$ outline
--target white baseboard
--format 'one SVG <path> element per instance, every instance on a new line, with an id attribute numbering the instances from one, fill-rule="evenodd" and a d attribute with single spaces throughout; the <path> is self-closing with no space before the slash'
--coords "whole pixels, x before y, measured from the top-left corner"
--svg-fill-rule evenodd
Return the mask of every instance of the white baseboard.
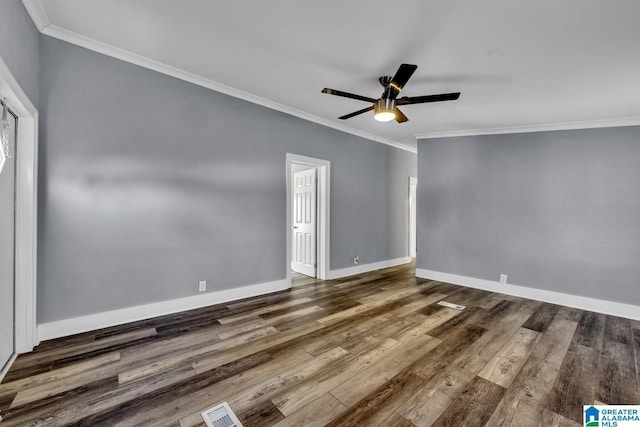
<path id="1" fill-rule="evenodd" d="M 402 257 L 395 259 L 366 264 L 361 264 L 350 267 L 334 270 L 330 270 L 328 280 L 336 279 L 353 275 L 360 274 L 372 271 L 391 267 L 411 262 L 411 257 Z"/>
<path id="2" fill-rule="evenodd" d="M 38 338 L 40 341 L 62 337 L 141 320 L 222 303 L 265 294 L 288 289 L 291 287 L 291 280 L 284 279 L 276 281 L 268 282 L 231 289 L 200 294 L 192 296 L 176 299 L 88 315 L 40 324 L 37 327 Z"/>
<path id="3" fill-rule="evenodd" d="M 0 383 L 1 383 L 15 360 L 17 358 L 18 354 L 14 352 L 0 372 Z M 1 420 L 2 419 L 0 415 L 0 422 Z"/>
<path id="4" fill-rule="evenodd" d="M 434 280 L 505 294 L 561 305 L 615 316 L 623 317 L 636 320 L 640 320 L 640 306 L 574 295 L 553 291 L 546 290 L 511 284 L 504 284 L 494 281 L 422 269 L 416 268 L 416 277 Z"/>

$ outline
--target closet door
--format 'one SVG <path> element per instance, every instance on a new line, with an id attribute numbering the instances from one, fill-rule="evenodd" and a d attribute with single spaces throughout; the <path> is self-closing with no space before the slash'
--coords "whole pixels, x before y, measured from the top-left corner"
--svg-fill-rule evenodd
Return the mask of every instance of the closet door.
<path id="1" fill-rule="evenodd" d="M 16 154 L 16 119 L 9 110 L 7 117 L 9 125 L 8 132 L 9 154 L 0 173 L 0 373 L 4 370 L 15 350 L 15 270 L 15 234 Z M 0 131 L 2 131 L 2 124 L 0 120 Z"/>

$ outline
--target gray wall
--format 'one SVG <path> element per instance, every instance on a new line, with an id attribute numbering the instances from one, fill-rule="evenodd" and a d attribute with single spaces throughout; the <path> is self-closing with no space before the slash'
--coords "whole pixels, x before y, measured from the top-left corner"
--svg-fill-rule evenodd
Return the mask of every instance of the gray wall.
<path id="1" fill-rule="evenodd" d="M 418 268 L 497 281 L 501 272 L 509 275 L 509 283 L 577 295 L 640 305 L 640 159 L 640 127 L 615 128 L 421 140 L 418 144 Z"/>
<path id="2" fill-rule="evenodd" d="M 331 161 L 331 270 L 350 266 L 354 254 L 359 254 L 362 265 L 407 255 L 406 245 L 399 240 L 399 212 L 389 210 L 389 183 L 408 176 L 398 150 L 205 89 L 44 36 L 41 42 L 41 129 L 38 297 L 38 322 L 45 322 L 197 294 L 198 279 L 208 280 L 208 290 L 213 291 L 281 279 L 286 277 L 285 159 L 288 152 Z"/>
<path id="3" fill-rule="evenodd" d="M 16 79 L 31 101 L 37 108 L 39 99 L 38 81 L 39 59 L 39 33 L 33 22 L 24 8 L 20 0 L 2 0 L 0 12 L 0 55 L 9 68 Z"/>

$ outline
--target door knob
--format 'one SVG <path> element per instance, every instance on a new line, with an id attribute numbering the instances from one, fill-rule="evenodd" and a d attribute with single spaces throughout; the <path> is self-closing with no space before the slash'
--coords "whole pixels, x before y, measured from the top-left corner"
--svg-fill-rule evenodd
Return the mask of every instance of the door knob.
<path id="1" fill-rule="evenodd" d="M 292 226 L 293 229 L 297 229 L 300 227 L 296 226 Z"/>

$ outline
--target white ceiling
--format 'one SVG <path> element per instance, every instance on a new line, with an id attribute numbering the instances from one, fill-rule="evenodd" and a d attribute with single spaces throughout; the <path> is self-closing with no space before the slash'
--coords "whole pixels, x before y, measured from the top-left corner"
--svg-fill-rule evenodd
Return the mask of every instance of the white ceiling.
<path id="1" fill-rule="evenodd" d="M 413 0 L 393 2 L 376 0 L 269 1 L 165 0 L 23 0 L 36 25 L 44 33 L 308 119 L 386 143 L 415 150 L 417 137 L 630 124 L 640 124 L 640 0 L 484 0 L 435 1 Z M 461 91 L 459 101 L 404 106 L 402 110 L 411 120 L 405 124 L 376 122 L 370 112 L 342 122 L 337 117 L 368 106 L 365 102 L 322 94 L 324 86 L 378 99 L 383 89 L 376 80 L 382 75 L 393 75 L 402 61 L 419 65 L 401 96 L 413 96 Z"/>

